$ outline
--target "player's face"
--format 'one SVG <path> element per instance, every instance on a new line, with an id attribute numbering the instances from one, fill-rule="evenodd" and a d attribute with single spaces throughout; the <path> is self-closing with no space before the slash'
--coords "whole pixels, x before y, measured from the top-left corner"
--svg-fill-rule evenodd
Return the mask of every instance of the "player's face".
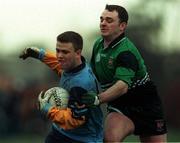
<path id="1" fill-rule="evenodd" d="M 68 71 L 76 67 L 78 63 L 79 62 L 77 62 L 80 55 L 80 53 L 73 48 L 73 44 L 71 43 L 66 43 L 58 42 L 57 40 L 56 49 L 56 56 L 61 65 L 61 66 L 64 71 Z"/>
<path id="2" fill-rule="evenodd" d="M 117 11 L 111 11 L 113 12 L 106 10 L 104 10 L 100 17 L 100 28 L 101 34 L 104 38 L 108 37 L 106 38 L 112 38 L 116 37 L 122 33 L 124 29 L 121 24 L 118 15 Z"/>

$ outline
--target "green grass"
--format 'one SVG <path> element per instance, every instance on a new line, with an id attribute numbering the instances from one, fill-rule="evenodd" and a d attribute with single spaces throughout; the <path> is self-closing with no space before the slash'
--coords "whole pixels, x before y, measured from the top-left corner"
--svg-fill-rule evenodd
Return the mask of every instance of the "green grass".
<path id="1" fill-rule="evenodd" d="M 44 141 L 44 137 L 40 136 L 32 135 L 16 135 L 18 136 L 14 136 L 3 138 L 0 139 L 0 143 L 43 143 Z"/>
<path id="2" fill-rule="evenodd" d="M 4 138 L 0 138 L 0 143 L 44 143 L 45 135 L 44 136 L 40 135 L 42 136 L 38 135 L 15 135 L 17 136 L 13 136 Z M 180 142 L 180 130 L 170 129 L 169 128 L 168 137 L 168 142 Z M 139 142 L 139 140 L 137 136 L 132 135 L 128 137 L 127 137 L 124 142 Z"/>
<path id="3" fill-rule="evenodd" d="M 44 137 L 35 135 L 15 135 L 17 136 L 13 136 L 4 138 L 0 138 L 0 143 L 43 143 L 44 141 Z"/>
<path id="4" fill-rule="evenodd" d="M 168 129 L 168 133 L 167 136 L 168 142 L 180 142 L 180 130 L 174 129 Z M 126 142 L 139 142 L 139 140 L 138 136 L 137 136 L 132 135 L 128 137 L 123 141 Z"/>

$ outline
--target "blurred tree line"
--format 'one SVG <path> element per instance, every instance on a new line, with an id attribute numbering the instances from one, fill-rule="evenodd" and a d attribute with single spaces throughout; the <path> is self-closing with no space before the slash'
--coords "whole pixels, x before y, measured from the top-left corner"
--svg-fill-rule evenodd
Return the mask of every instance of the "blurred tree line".
<path id="1" fill-rule="evenodd" d="M 167 120 L 168 127 L 180 128 L 180 115 L 178 110 L 180 106 L 179 102 L 180 100 L 180 91 L 178 87 L 180 87 L 180 68 L 179 64 L 180 58 L 180 48 L 176 47 L 177 45 L 180 46 L 180 42 L 177 44 L 168 44 L 171 45 L 170 49 L 177 49 L 170 52 L 166 52 L 165 48 L 161 43 L 165 42 L 167 35 L 163 35 L 165 41 L 160 41 L 159 36 L 162 31 L 163 26 L 166 25 L 167 15 L 165 15 L 166 7 L 169 4 L 175 5 L 180 3 L 175 0 L 171 1 L 157 0 L 156 3 L 160 12 L 156 16 L 156 13 L 152 14 L 157 10 L 155 9 L 148 9 L 152 4 L 155 5 L 154 1 L 152 0 L 150 1 L 141 1 L 141 4 L 137 5 L 136 9 L 142 9 L 141 11 L 142 13 L 137 12 L 132 8 L 132 17 L 134 17 L 131 22 L 135 21 L 135 24 L 132 24 L 128 31 L 128 35 L 133 42 L 134 40 L 137 47 L 138 47 L 142 54 L 148 67 L 149 72 L 151 77 L 156 83 L 158 87 L 160 96 L 161 96 L 163 103 Z M 171 14 L 170 9 L 167 13 Z M 176 34 L 175 30 L 174 32 L 175 36 Z M 149 12 L 149 17 L 148 15 Z"/>
<path id="2" fill-rule="evenodd" d="M 47 121 L 42 121 L 39 113 L 36 108 L 37 98 L 38 94 L 41 90 L 51 88 L 49 87 L 57 86 L 58 84 L 59 77 L 47 67 L 39 61 L 28 59 L 25 61 L 18 59 L 18 55 L 21 51 L 16 51 L 18 52 L 8 55 L 1 55 L 0 60 L 0 130 L 0 134 L 1 136 L 24 132 L 27 133 L 43 133 L 48 127 Z M 156 83 L 158 87 L 160 95 L 162 99 L 164 107 L 167 120 L 168 127 L 172 127 L 180 129 L 180 115 L 178 110 L 180 107 L 179 100 L 180 102 L 180 67 L 178 62 L 180 61 L 180 50 L 172 51 L 170 53 L 162 52 L 163 48 L 161 44 L 158 44 L 158 37 L 160 32 L 161 32 L 164 20 L 166 18 L 163 12 L 163 7 L 159 6 L 159 7 L 162 12 L 157 14 L 152 15 L 154 9 L 148 9 L 152 2 L 152 0 L 148 1 L 142 1 L 137 5 L 130 10 L 130 21 L 129 26 L 127 30 L 127 35 L 134 43 L 141 52 L 145 60 L 149 72 L 151 77 Z M 84 39 L 85 43 L 84 52 L 85 57 L 90 58 L 92 47 L 93 42 L 98 35 L 97 33 L 97 29 L 93 30 L 95 31 L 89 33 L 89 36 Z M 32 45 L 36 45 L 39 47 L 47 47 L 42 43 L 32 43 Z M 159 4 L 169 1 L 159 0 Z M 22 45 L 22 49 L 26 46 Z M 175 3 L 177 1 L 170 1 Z M 171 45 L 172 47 L 177 45 Z"/>

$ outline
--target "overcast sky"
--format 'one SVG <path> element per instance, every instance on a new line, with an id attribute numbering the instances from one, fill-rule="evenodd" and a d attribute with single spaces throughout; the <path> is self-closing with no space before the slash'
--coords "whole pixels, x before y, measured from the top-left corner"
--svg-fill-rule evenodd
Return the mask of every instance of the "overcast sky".
<path id="1" fill-rule="evenodd" d="M 0 44 L 1 54 L 11 53 L 15 51 L 20 50 L 20 45 L 31 45 L 31 41 L 36 41 L 45 42 L 46 46 L 52 47 L 55 41 L 55 37 L 62 32 L 69 30 L 73 30 L 79 32 L 84 37 L 90 31 L 94 30 L 99 28 L 99 17 L 106 4 L 118 4 L 128 8 L 136 4 L 140 0 L 0 0 Z M 170 5 L 168 6 L 171 11 L 171 15 L 167 10 L 166 12 L 168 16 L 167 19 L 171 18 L 164 27 L 164 29 L 162 32 L 162 38 L 164 38 L 164 34 L 169 35 L 169 38 L 165 41 L 169 42 L 166 45 L 172 42 L 178 42 L 177 40 L 173 40 L 172 35 L 173 35 L 172 30 L 180 31 L 179 26 L 174 26 L 175 21 L 179 25 L 180 18 L 177 14 L 177 12 L 173 12 L 174 6 L 175 6 L 177 10 L 180 5 Z"/>
<path id="2" fill-rule="evenodd" d="M 54 44 L 54 40 L 57 35 L 67 30 L 74 30 L 79 32 L 83 35 L 90 30 L 94 29 L 99 26 L 99 17 L 101 13 L 104 8 L 105 4 L 109 3 L 110 4 L 118 4 L 122 5 L 126 7 L 127 3 L 123 0 L 124 1 L 118 0 L 0 0 L 0 36 L 1 54 L 9 53 L 18 50 L 18 46 L 22 44 L 27 45 L 31 45 L 31 41 L 36 40 L 36 41 L 40 40 L 43 41 L 51 46 Z"/>

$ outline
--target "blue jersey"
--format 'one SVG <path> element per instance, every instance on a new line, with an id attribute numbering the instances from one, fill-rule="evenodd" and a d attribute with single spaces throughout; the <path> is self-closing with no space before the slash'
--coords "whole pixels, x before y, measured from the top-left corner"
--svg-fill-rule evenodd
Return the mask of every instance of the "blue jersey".
<path id="1" fill-rule="evenodd" d="M 98 107 L 88 108 L 83 108 L 82 111 L 74 109 L 74 113 L 77 117 L 86 116 L 86 120 L 85 124 L 81 125 L 81 126 L 74 129 L 66 130 L 65 130 L 54 124 L 53 125 L 54 128 L 64 135 L 72 139 L 83 142 L 99 142 L 97 143 L 102 142 L 103 138 L 103 129 L 102 125 L 103 119 L 103 115 L 99 105 Z M 91 69 L 86 63 L 82 64 L 80 68 L 76 69 L 73 71 L 68 73 L 64 72 L 61 75 L 60 86 L 70 92 L 70 98 L 69 107 L 73 106 L 75 102 L 77 102 L 81 105 L 81 95 L 86 92 L 92 91 L 98 93 L 98 86 L 97 81 Z"/>
<path id="2" fill-rule="evenodd" d="M 39 57 L 40 60 L 47 65 L 53 70 L 61 77 L 60 80 L 60 86 L 68 91 L 70 95 L 70 97 L 68 105 L 68 109 L 70 109 L 72 113 L 72 116 L 70 120 L 66 120 L 66 122 L 72 121 L 71 123 L 75 121 L 72 119 L 79 119 L 83 118 L 82 122 L 80 122 L 80 126 L 66 130 L 61 126 L 56 123 L 57 120 L 61 120 L 57 118 L 55 119 L 54 120 L 55 115 L 53 111 L 46 110 L 46 113 L 52 114 L 51 118 L 50 118 L 53 122 L 53 129 L 65 136 L 68 137 L 73 140 L 81 142 L 92 143 L 98 142 L 103 142 L 103 114 L 101 109 L 100 106 L 92 107 L 76 108 L 78 107 L 74 104 L 77 102 L 80 106 L 81 104 L 81 96 L 85 93 L 92 91 L 93 92 L 99 93 L 99 86 L 95 76 L 94 75 L 89 65 L 86 63 L 84 58 L 82 58 L 82 64 L 77 67 L 71 71 L 67 72 L 63 72 L 61 68 L 61 66 L 54 53 L 44 51 L 42 48 Z M 63 111 L 58 113 L 60 116 Z M 56 108 L 54 112 L 57 112 Z"/>

